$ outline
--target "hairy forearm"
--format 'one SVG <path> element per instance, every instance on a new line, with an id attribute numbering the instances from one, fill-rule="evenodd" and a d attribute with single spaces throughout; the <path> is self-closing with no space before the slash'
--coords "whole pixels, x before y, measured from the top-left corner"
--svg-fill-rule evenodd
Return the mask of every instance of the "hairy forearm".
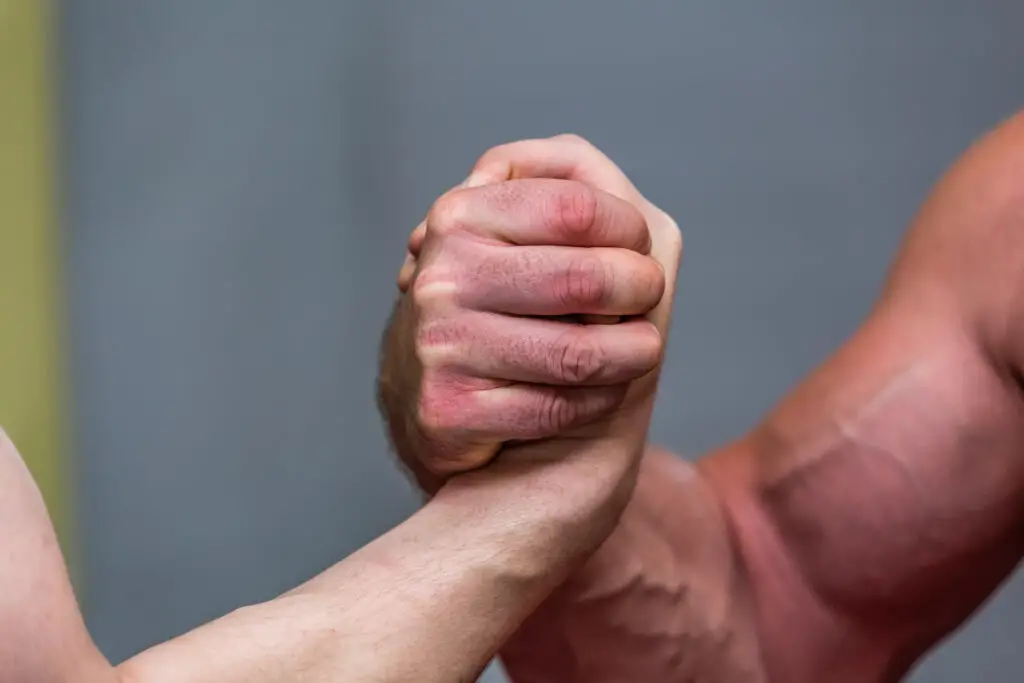
<path id="1" fill-rule="evenodd" d="M 638 680 L 662 682 L 692 680 L 727 683 L 764 681 L 749 609 L 745 568 L 733 545 L 729 526 L 716 490 L 698 468 L 661 450 L 650 449 L 645 457 L 634 496 L 615 531 L 595 555 L 522 627 L 502 651 L 502 660 L 515 683 L 594 683 Z"/>
<path id="2" fill-rule="evenodd" d="M 120 667 L 125 683 L 279 682 L 291 680 L 323 680 L 449 683 L 474 680 L 501 645 L 589 550 L 593 497 L 586 493 L 560 491 L 557 485 L 581 474 L 580 463 L 560 460 L 520 467 L 510 465 L 453 479 L 415 516 L 309 583 L 277 599 L 240 610 L 180 638 L 143 653 Z"/>
<path id="3" fill-rule="evenodd" d="M 457 525 L 439 534 L 428 510 L 298 589 L 269 602 L 242 609 L 182 637 L 149 650 L 121 665 L 122 679 L 128 683 L 232 683 L 278 683 L 291 680 L 421 682 L 451 683 L 474 680 L 522 614 L 521 600 L 529 599 L 539 576 L 515 576 L 495 559 L 500 549 L 472 547 L 471 533 L 460 534 Z"/>

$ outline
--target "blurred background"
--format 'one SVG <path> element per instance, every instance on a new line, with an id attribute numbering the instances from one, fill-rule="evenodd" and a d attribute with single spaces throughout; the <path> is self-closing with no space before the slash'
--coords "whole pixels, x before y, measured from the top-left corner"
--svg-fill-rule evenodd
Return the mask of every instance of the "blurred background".
<path id="1" fill-rule="evenodd" d="M 477 156 L 491 145 L 518 138 L 577 131 L 603 148 L 684 227 L 687 249 L 669 365 L 653 430 L 655 439 L 694 455 L 738 434 L 853 330 L 867 310 L 903 228 L 943 168 L 978 135 L 1024 104 L 1024 4 L 993 0 L 916 0 L 900 3 L 792 0 L 758 3 L 593 0 L 480 2 L 360 0 L 81 0 L 61 3 L 3 0 L 0 11 L 0 419 L 30 462 L 57 518 L 90 626 L 106 654 L 116 661 L 243 604 L 268 599 L 345 556 L 410 513 L 417 500 L 390 456 L 372 403 L 376 350 L 408 234 L 437 195 L 462 179 Z M 1013 582 L 994 604 L 917 672 L 919 683 L 1018 680 L 1024 586 Z"/>

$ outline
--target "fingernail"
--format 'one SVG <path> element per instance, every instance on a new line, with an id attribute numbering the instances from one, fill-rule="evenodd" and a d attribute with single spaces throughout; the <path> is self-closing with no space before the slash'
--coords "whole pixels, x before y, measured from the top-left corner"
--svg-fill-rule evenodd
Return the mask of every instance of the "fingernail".
<path id="1" fill-rule="evenodd" d="M 463 182 L 462 187 L 465 188 L 472 188 L 485 185 L 488 181 L 486 174 L 479 172 L 474 172 Z"/>
<path id="2" fill-rule="evenodd" d="M 477 168 L 467 177 L 462 186 L 464 188 L 470 188 L 477 187 L 489 184 L 502 182 L 510 178 L 511 170 L 506 163 L 497 163 L 481 168 Z"/>

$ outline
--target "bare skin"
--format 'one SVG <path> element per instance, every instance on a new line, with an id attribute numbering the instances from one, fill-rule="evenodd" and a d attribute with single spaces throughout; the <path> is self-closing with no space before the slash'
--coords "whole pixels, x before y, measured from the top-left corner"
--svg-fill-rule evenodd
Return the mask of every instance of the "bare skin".
<path id="1" fill-rule="evenodd" d="M 5 680 L 103 683 L 349 681 L 470 682 L 505 642 L 504 660 L 517 683 L 591 681 L 897 681 L 921 654 L 964 621 L 1016 565 L 1021 555 L 1023 408 L 1019 394 L 1022 324 L 1018 311 L 1023 245 L 1024 120 L 1017 118 L 980 142 L 944 179 L 915 222 L 881 299 L 863 329 L 747 435 L 692 466 L 644 445 L 680 250 L 674 223 L 640 196 L 608 159 L 580 140 L 563 138 L 497 148 L 481 160 L 478 177 L 445 201 L 411 240 L 413 256 L 399 280 L 414 293 L 419 282 L 435 289 L 404 297 L 386 343 L 381 391 L 396 443 L 432 499 L 417 515 L 322 575 L 277 599 L 243 609 L 113 667 L 102 658 L 84 629 L 44 506 L 12 443 L 0 436 L 0 532 L 6 552 L 0 556 L 0 670 Z M 541 331 L 531 316 L 579 316 L 576 322 L 545 320 L 572 332 Z M 444 346 L 470 340 L 477 354 Z M 470 259 L 446 257 L 461 248 L 474 250 Z M 464 325 L 423 330 L 456 317 Z M 638 211 L 651 240 L 638 239 Z"/>
<path id="2" fill-rule="evenodd" d="M 562 472 L 577 465 L 570 459 L 560 459 L 527 478 L 507 471 L 500 476 L 467 476 L 464 482 L 452 482 L 416 515 L 311 581 L 275 599 L 238 610 L 178 638 L 156 646 L 115 667 L 107 662 L 92 642 L 83 623 L 43 501 L 26 467 L 6 436 L 0 430 L 0 534 L 4 544 L 0 564 L 0 679 L 17 683 L 275 683 L 322 681 L 468 683 L 476 679 L 504 641 L 567 573 L 567 563 L 591 550 L 597 535 L 565 542 L 592 526 L 607 527 L 610 515 L 599 513 L 601 497 L 592 490 L 563 496 L 556 507 L 541 478 L 564 479 Z M 535 506 L 523 492 L 534 488 Z"/>
<path id="3" fill-rule="evenodd" d="M 506 385 L 496 392 L 520 425 L 529 425 L 533 410 L 546 408 L 547 427 L 563 433 L 555 438 L 503 450 L 511 456 L 480 470 L 445 477 L 428 504 L 408 520 L 312 580 L 273 600 L 248 606 L 112 667 L 98 651 L 84 627 L 43 500 L 11 441 L 0 431 L 0 533 L 4 546 L 0 562 L 0 679 L 38 683 L 278 683 L 320 681 L 403 683 L 471 683 L 539 604 L 595 551 L 613 530 L 631 495 L 641 461 L 671 300 L 664 273 L 675 274 L 680 250 L 678 231 L 668 217 L 651 212 L 662 220 L 659 232 L 632 203 L 576 183 L 543 181 L 521 196 L 480 188 L 499 207 L 492 227 L 528 246 L 534 219 L 555 208 L 555 222 L 579 267 L 569 279 L 559 275 L 563 258 L 512 246 L 493 237 L 461 246 L 496 247 L 563 281 L 562 297 L 545 294 L 544 282 L 534 281 L 530 301 L 545 304 L 553 312 L 578 296 L 591 301 L 591 315 L 634 316 L 629 323 L 604 328 L 621 351 L 614 380 L 621 388 L 581 392 L 573 404 L 538 400 L 537 394 Z M 483 441 L 447 450 L 449 474 L 468 465 L 466 458 L 492 458 L 498 443 Z M 466 439 L 446 408 L 452 398 L 441 395 L 428 426 Z M 452 290 L 441 276 L 417 298 L 444 309 Z M 609 261 L 619 264 L 607 272 L 609 285 L 623 273 L 629 275 L 602 296 L 589 279 Z M 595 251 L 571 246 L 583 238 L 607 242 L 603 259 L 591 259 Z M 477 251 L 476 264 L 500 274 L 502 260 Z M 458 203 L 434 214 L 443 222 L 459 216 Z M 563 431 L 576 422 L 587 426 L 569 435 Z M 517 220 L 503 221 L 516 207 L 522 212 Z M 546 372 L 527 363 L 520 372 Z M 518 306 L 515 297 L 504 296 L 505 305 Z M 531 432 L 532 437 L 551 436 L 542 430 Z"/>
<path id="4" fill-rule="evenodd" d="M 488 248 L 474 254 L 478 266 L 500 275 L 504 254 L 517 253 L 519 261 L 562 281 L 561 297 L 545 293 L 545 282 L 534 280 L 529 303 L 542 303 L 551 314 L 578 297 L 591 302 L 590 315 L 633 316 L 631 322 L 603 328 L 609 341 L 621 345 L 614 380 L 620 388 L 579 392 L 574 403 L 563 403 L 508 385 L 493 388 L 520 425 L 528 426 L 536 409 L 545 412 L 546 427 L 529 435 L 559 437 L 503 449 L 507 457 L 480 470 L 448 476 L 434 487 L 431 502 L 411 518 L 309 582 L 273 600 L 243 608 L 112 667 L 97 650 L 83 624 L 47 512 L 35 484 L 10 440 L 0 431 L 0 533 L 4 546 L 0 563 L 0 679 L 49 683 L 278 683 L 320 681 L 403 683 L 471 683 L 539 604 L 599 547 L 616 525 L 631 495 L 641 461 L 671 300 L 665 274 L 676 272 L 680 249 L 678 229 L 651 206 L 649 216 L 661 219 L 660 232 L 632 203 L 577 183 L 542 181 L 520 196 L 480 188 L 499 210 L 491 216 L 506 239 L 474 237 L 461 246 Z M 452 396 L 440 395 L 428 426 L 455 438 L 455 449 L 444 448 L 449 475 L 478 458 L 491 459 L 498 442 L 467 442 L 459 424 L 449 421 Z M 548 227 L 563 227 L 564 252 L 552 259 L 531 249 L 533 220 L 553 208 L 556 216 Z M 452 290 L 441 276 L 417 296 L 444 311 Z M 592 288 L 591 277 L 610 261 L 618 264 L 607 272 L 609 284 L 626 274 L 607 294 Z M 455 234 L 460 204 L 434 214 Z M 603 258 L 591 258 L 597 251 L 572 246 L 582 238 L 606 242 Z M 500 287 L 493 292 L 509 306 L 519 305 L 511 290 Z M 568 279 L 561 276 L 562 264 L 569 253 L 578 267 Z M 548 368 L 525 363 L 520 372 L 546 372 Z M 434 349 L 443 358 L 443 330 Z M 564 429 L 584 422 L 586 427 L 569 434 Z M 518 220 L 504 220 L 519 207 Z"/>
<path id="5" fill-rule="evenodd" d="M 902 679 L 925 652 L 965 622 L 1017 565 L 1024 550 L 1024 409 L 1021 393 L 1024 321 L 1024 116 L 1016 116 L 982 139 L 949 170 L 915 218 L 880 298 L 863 327 L 747 434 L 691 465 L 653 447 L 647 449 L 632 498 L 606 543 L 543 603 L 504 648 L 503 659 L 515 683 L 684 682 L 885 683 Z M 502 441 L 539 438 L 537 423 L 510 420 L 500 408 L 485 418 L 463 409 L 430 424 L 457 424 L 461 433 L 394 429 L 395 424 L 424 424 L 417 403 L 438 387 L 419 363 L 414 340 L 441 316 L 429 308 L 400 304 L 388 336 L 382 368 L 382 401 L 397 449 L 429 492 L 453 473 L 514 460 L 518 450 L 497 450 Z M 513 381 L 506 362 L 541 364 L 566 353 L 508 316 L 498 337 L 480 328 L 465 336 L 491 355 L 487 365 L 445 365 L 461 381 L 444 385 L 447 406 L 460 405 L 484 383 Z M 569 177 L 606 189 L 613 166 L 595 151 L 578 157 L 571 173 L 549 173 L 532 159 L 556 153 L 533 142 L 493 149 L 476 167 L 482 176 L 494 165 L 527 170 L 490 176 L 488 183 L 525 175 Z M 414 292 L 420 277 L 431 277 L 436 250 L 444 247 L 429 221 L 414 232 L 399 285 Z M 620 353 L 589 339 L 607 366 L 606 386 L 627 381 Z M 580 383 L 556 369 L 536 382 L 572 393 Z M 524 343 L 510 344 L 507 337 L 532 340 L 533 361 L 522 361 Z M 463 226 L 487 225 L 468 209 L 459 217 Z M 597 325 L 579 325 L 575 335 L 597 333 Z M 611 407 L 599 419 L 614 420 L 618 407 Z M 401 365 L 416 372 L 391 373 Z"/>

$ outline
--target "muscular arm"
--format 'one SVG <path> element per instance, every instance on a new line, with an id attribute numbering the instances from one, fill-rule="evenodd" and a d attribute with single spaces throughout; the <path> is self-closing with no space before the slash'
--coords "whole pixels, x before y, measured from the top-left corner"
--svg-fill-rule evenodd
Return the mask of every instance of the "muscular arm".
<path id="1" fill-rule="evenodd" d="M 516 683 L 639 680 L 662 681 L 833 681 L 897 681 L 925 651 L 964 622 L 1016 566 L 1024 549 L 1024 405 L 1021 401 L 1020 363 L 1024 358 L 1024 119 L 1018 116 L 979 142 L 945 177 L 912 226 L 879 303 L 860 330 L 745 437 L 703 458 L 695 468 L 652 451 L 648 456 L 637 491 L 620 527 L 589 565 L 545 605 L 546 618 L 532 619 L 508 645 L 504 659 Z"/>
<path id="2" fill-rule="evenodd" d="M 308 583 L 276 599 L 238 610 L 179 638 L 152 648 L 115 668 L 109 665 L 91 642 L 78 611 L 49 519 L 35 483 L 11 444 L 0 431 L 0 610 L 0 677 L 5 681 L 100 683 L 285 683 L 292 681 L 365 681 L 454 683 L 473 680 L 519 623 L 566 573 L 565 559 L 573 554 L 582 519 L 589 513 L 585 496 L 552 496 L 544 482 L 564 478 L 561 470 L 574 464 L 561 459 L 520 473 L 509 467 L 492 475 L 476 474 L 447 484 L 427 507 L 404 523 Z"/>

